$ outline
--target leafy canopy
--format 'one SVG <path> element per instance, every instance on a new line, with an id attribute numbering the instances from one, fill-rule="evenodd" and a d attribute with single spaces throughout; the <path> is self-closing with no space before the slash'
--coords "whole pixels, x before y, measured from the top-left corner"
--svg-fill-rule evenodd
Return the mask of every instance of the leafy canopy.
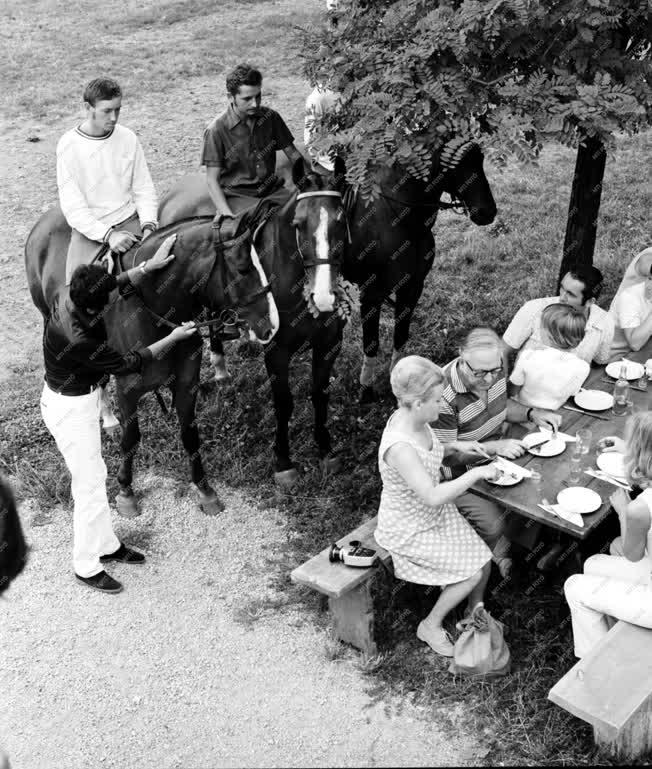
<path id="1" fill-rule="evenodd" d="M 608 148 L 613 145 L 615 131 L 633 133 L 652 122 L 651 24 L 646 0 L 374 0 L 365 4 L 356 0 L 343 4 L 343 14 L 337 28 L 302 29 L 298 32 L 305 73 L 312 82 L 328 82 L 342 92 L 342 110 L 324 122 L 317 146 L 325 150 L 335 142 L 346 147 L 349 178 L 371 192 L 374 186 L 370 173 L 374 166 L 398 159 L 415 177 L 426 178 L 431 154 L 451 132 L 490 144 L 495 158 L 515 153 L 522 161 L 534 158 L 541 141 L 553 139 L 574 146 L 583 136 L 598 136 Z"/>

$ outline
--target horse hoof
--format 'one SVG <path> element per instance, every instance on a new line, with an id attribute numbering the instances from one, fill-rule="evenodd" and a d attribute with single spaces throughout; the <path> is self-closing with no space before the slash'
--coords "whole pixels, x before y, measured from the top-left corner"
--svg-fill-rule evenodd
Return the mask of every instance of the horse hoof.
<path id="1" fill-rule="evenodd" d="M 136 498 L 133 493 L 129 495 L 122 493 L 118 493 L 115 499 L 117 510 L 122 517 L 131 518 L 137 517 L 141 514 L 137 504 Z"/>
<path id="2" fill-rule="evenodd" d="M 220 370 L 216 369 L 214 375 L 214 382 L 220 385 L 228 382 L 232 379 L 231 375 L 227 369 L 224 368 Z"/>
<path id="3" fill-rule="evenodd" d="M 368 385 L 363 385 L 360 389 L 359 397 L 359 401 L 361 405 L 369 405 L 378 402 L 379 398 L 378 395 L 373 387 Z"/>
<path id="4" fill-rule="evenodd" d="M 336 455 L 328 456 L 320 460 L 320 465 L 323 475 L 326 476 L 339 472 L 342 466 L 342 461 L 340 456 Z"/>
<path id="5" fill-rule="evenodd" d="M 275 483 L 284 488 L 290 488 L 298 482 L 300 476 L 295 467 L 287 470 L 276 472 L 274 474 Z"/>
<path id="6" fill-rule="evenodd" d="M 216 496 L 214 497 L 202 497 L 199 504 L 202 512 L 208 516 L 214 516 L 224 511 L 225 507 L 219 498 Z"/>

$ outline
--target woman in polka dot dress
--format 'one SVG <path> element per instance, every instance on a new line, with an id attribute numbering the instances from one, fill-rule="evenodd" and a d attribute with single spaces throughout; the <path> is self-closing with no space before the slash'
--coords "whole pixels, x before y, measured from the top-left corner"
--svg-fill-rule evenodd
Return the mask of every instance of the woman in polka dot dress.
<path id="1" fill-rule="evenodd" d="M 427 359 L 417 356 L 408 356 L 397 363 L 391 374 L 391 386 L 400 408 L 389 417 L 379 447 L 379 467 L 383 485 L 375 538 L 392 556 L 396 576 L 409 582 L 441 586 L 442 591 L 432 611 L 417 627 L 417 637 L 443 656 L 453 656 L 453 645 L 442 625 L 446 615 L 467 597 L 469 609 L 482 602 L 491 564 L 491 551 L 452 503 L 480 479 L 496 479 L 501 473 L 494 465 L 473 468 L 455 480 L 439 484 L 439 470 L 443 457 L 452 450 L 482 455 L 482 447 L 476 442 L 458 441 L 442 446 L 429 424 L 437 420 L 445 379 L 440 368 Z"/>

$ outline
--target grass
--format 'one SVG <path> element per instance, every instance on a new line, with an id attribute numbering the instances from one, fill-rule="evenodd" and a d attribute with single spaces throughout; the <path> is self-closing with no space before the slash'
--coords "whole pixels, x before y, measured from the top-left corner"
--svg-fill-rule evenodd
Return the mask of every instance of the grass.
<path id="1" fill-rule="evenodd" d="M 87 0 L 71 11 L 63 2 L 36 0 L 27 6 L 15 5 L 3 34 L 15 40 L 5 71 L 5 100 L 9 116 L 17 120 L 71 111 L 78 85 L 97 72 L 98 62 L 122 81 L 126 93 L 143 96 L 152 135 L 162 125 L 154 143 L 160 150 L 152 165 L 169 183 L 195 150 L 168 157 L 168 148 L 200 130 L 183 115 L 174 115 L 181 127 L 159 122 L 171 93 L 202 100 L 203 116 L 212 109 L 200 91 L 245 52 L 265 68 L 273 101 L 297 130 L 304 91 L 290 37 L 292 24 L 313 20 L 318 8 L 290 2 L 174 2 L 102 5 L 102 14 Z M 324 624 L 317 595 L 307 595 L 288 581 L 290 569 L 376 513 L 380 491 L 376 462 L 377 443 L 392 405 L 385 378 L 379 383 L 384 398 L 370 410 L 360 410 L 355 397 L 362 349 L 358 312 L 348 326 L 331 390 L 330 424 L 345 470 L 330 479 L 322 479 L 313 442 L 307 355 L 293 361 L 295 411 L 290 433 L 295 458 L 304 474 L 294 497 L 277 491 L 271 482 L 274 418 L 270 401 L 259 397 L 267 389 L 262 354 L 233 346 L 227 352 L 234 382 L 218 390 L 208 388 L 200 398 L 198 418 L 209 476 L 244 491 L 261 504 L 282 506 L 287 516 L 286 546 L 269 556 L 270 585 L 284 597 L 242 607 L 237 618 L 247 626 L 269 612 L 299 605 L 311 620 Z M 434 600 L 434 593 L 383 580 L 377 585 L 381 655 L 359 663 L 374 698 L 393 692 L 415 701 L 433 721 L 473 735 L 486 752 L 485 764 L 552 765 L 610 763 L 594 751 L 589 728 L 546 700 L 548 690 L 572 664 L 567 610 L 561 591 L 563 575 L 544 582 L 525 558 L 511 582 L 492 581 L 488 605 L 505 623 L 513 656 L 513 672 L 506 678 L 487 684 L 452 677 L 414 638 L 415 626 Z M 499 209 L 495 224 L 482 229 L 451 213 L 440 213 L 436 229 L 438 255 L 414 319 L 409 350 L 443 363 L 453 355 L 460 330 L 482 322 L 503 330 L 518 307 L 528 298 L 554 293 L 575 156 L 568 148 L 546 147 L 538 166 L 486 167 Z M 10 474 L 22 497 L 34 497 L 48 509 L 70 503 L 68 480 L 59 455 L 41 420 L 38 406 L 42 372 L 40 364 L 17 364 L 1 395 L 0 471 Z M 617 154 L 608 159 L 594 260 L 606 275 L 605 307 L 631 257 L 649 243 L 650 191 L 641 165 L 652 149 L 652 134 L 620 139 Z M 136 464 L 176 478 L 182 494 L 188 481 L 188 463 L 179 439 L 175 414 L 164 417 L 150 394 L 141 405 L 142 446 Z M 115 494 L 119 456 L 116 444 L 105 440 L 110 495 Z M 389 364 L 392 319 L 384 312 L 382 323 L 382 364 Z M 343 651 L 330 639 L 324 653 L 335 660 Z M 73 12 L 78 45 L 68 45 Z M 211 377 L 204 363 L 203 378 Z"/>

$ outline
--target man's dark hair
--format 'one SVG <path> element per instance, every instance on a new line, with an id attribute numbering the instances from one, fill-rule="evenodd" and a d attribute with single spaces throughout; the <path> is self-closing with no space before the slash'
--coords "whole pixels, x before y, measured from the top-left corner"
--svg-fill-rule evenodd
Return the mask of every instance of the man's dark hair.
<path id="1" fill-rule="evenodd" d="M 603 287 L 603 276 L 600 270 L 591 265 L 579 265 L 570 269 L 568 273 L 573 279 L 583 283 L 584 287 L 582 291 L 583 297 L 583 304 L 592 299 L 598 300 Z"/>
<path id="2" fill-rule="evenodd" d="M 0 595 L 8 588 L 13 579 L 21 573 L 26 563 L 28 550 L 24 537 L 12 489 L 6 480 L 0 476 Z"/>
<path id="3" fill-rule="evenodd" d="M 111 292 L 117 285 L 116 279 L 101 266 L 92 264 L 78 266 L 73 273 L 70 286 L 70 298 L 78 308 L 100 311 L 106 306 Z"/>
<path id="4" fill-rule="evenodd" d="M 244 85 L 249 86 L 260 86 L 262 83 L 262 75 L 260 71 L 252 67 L 251 64 L 243 63 L 236 66 L 226 77 L 226 84 L 227 92 L 232 96 L 236 96 L 240 87 Z"/>
<path id="5" fill-rule="evenodd" d="M 122 96 L 122 91 L 119 85 L 115 80 L 108 78 L 96 78 L 88 83 L 84 89 L 83 100 L 94 107 L 98 101 L 107 101 Z"/>

